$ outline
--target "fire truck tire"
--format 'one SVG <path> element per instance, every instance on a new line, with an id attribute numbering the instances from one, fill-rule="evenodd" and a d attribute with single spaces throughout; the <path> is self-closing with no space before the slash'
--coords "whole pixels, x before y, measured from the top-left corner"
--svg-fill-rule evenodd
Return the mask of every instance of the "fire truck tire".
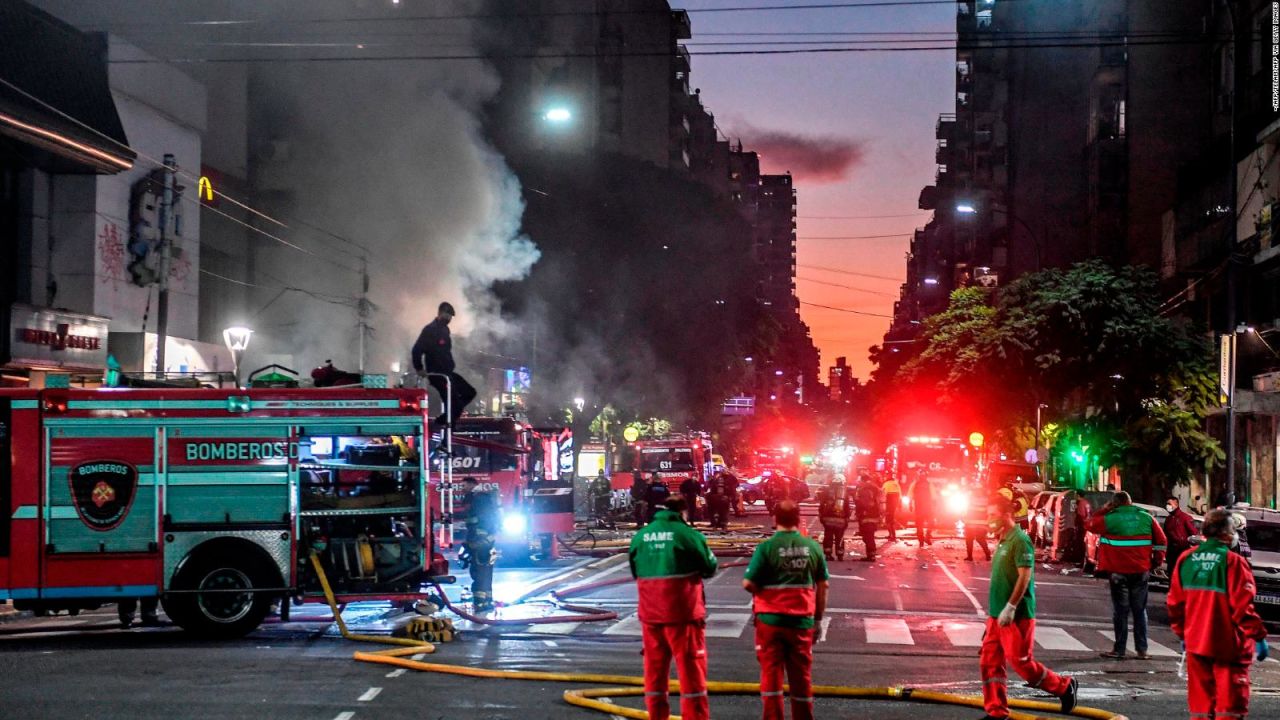
<path id="1" fill-rule="evenodd" d="M 266 562 L 250 553 L 230 553 L 228 548 L 197 552 L 184 565 L 174 580 L 174 589 L 180 591 L 164 597 L 164 609 L 169 618 L 195 636 L 210 639 L 234 639 L 244 636 L 259 626 L 270 610 L 274 597 L 269 593 L 251 591 L 272 586 L 272 573 Z M 192 592 L 203 590 L 219 591 L 210 593 Z M 234 590 L 246 590 L 240 594 Z"/>

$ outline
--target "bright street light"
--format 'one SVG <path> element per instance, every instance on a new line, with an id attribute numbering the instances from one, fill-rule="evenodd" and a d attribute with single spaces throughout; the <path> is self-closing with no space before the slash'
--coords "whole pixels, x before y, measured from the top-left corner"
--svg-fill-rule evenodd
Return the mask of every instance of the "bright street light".
<path id="1" fill-rule="evenodd" d="M 956 212 L 964 214 L 974 214 L 978 211 L 974 205 L 966 203 L 956 205 Z"/>
<path id="2" fill-rule="evenodd" d="M 578 411 L 581 412 L 584 410 L 585 404 L 585 399 L 581 397 L 575 397 L 573 400 L 573 404 Z"/>
<path id="3" fill-rule="evenodd" d="M 939 280 L 935 277 L 927 277 L 922 280 L 925 285 L 939 285 Z"/>
<path id="4" fill-rule="evenodd" d="M 544 120 L 555 123 L 568 123 L 572 118 L 572 112 L 566 107 L 557 106 L 549 109 L 543 115 Z"/>

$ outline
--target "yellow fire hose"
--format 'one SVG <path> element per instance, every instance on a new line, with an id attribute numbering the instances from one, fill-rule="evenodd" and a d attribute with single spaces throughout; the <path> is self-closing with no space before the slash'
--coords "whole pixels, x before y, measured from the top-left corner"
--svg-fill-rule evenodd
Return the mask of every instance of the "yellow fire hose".
<path id="1" fill-rule="evenodd" d="M 313 552 L 310 559 L 343 638 L 350 640 L 393 645 L 397 647 L 375 652 L 356 651 L 352 656 L 356 661 L 387 665 L 419 671 L 488 679 L 501 679 L 575 683 L 598 683 L 609 687 L 566 690 L 562 696 L 568 704 L 635 720 L 648 720 L 648 712 L 597 699 L 621 696 L 638 696 L 643 694 L 643 677 L 622 675 L 499 670 L 417 661 L 404 656 L 434 652 L 434 645 L 416 640 L 351 633 L 344 622 L 318 556 Z M 814 697 L 877 700 L 893 700 L 953 705 L 977 708 L 983 708 L 982 698 L 901 687 L 858 687 L 814 685 Z M 711 681 L 707 683 L 708 693 L 718 695 L 759 695 L 759 683 Z M 1059 707 L 1058 703 L 1010 698 L 1010 708 L 1056 713 Z M 1128 720 L 1125 716 L 1097 708 L 1077 707 L 1069 715 L 1097 720 Z M 1010 720 L 1045 720 L 1041 715 L 1011 711 Z"/>

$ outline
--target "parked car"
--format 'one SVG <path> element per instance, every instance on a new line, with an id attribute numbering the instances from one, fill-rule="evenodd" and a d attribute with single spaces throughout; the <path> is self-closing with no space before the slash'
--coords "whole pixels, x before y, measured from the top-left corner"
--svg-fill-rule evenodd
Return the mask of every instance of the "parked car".
<path id="1" fill-rule="evenodd" d="M 1256 585 L 1255 606 L 1261 616 L 1271 620 L 1280 620 L 1280 513 L 1268 509 L 1265 514 L 1255 514 L 1256 519 L 1248 520 L 1247 530 L 1252 551 L 1250 562 L 1254 571 Z"/>
<path id="2" fill-rule="evenodd" d="M 1057 496 L 1062 495 L 1061 491 L 1052 491 L 1046 490 L 1037 494 L 1032 498 L 1029 513 L 1029 525 L 1028 532 L 1033 542 L 1036 547 L 1047 547 L 1051 538 L 1049 530 L 1051 526 L 1050 517 L 1050 503 Z"/>
<path id="3" fill-rule="evenodd" d="M 1083 571 L 1087 574 L 1093 574 L 1096 569 L 1099 536 L 1095 533 L 1086 531 L 1084 536 L 1085 556 L 1083 563 Z M 1169 514 L 1165 508 L 1141 503 L 1134 503 L 1134 505 L 1142 509 L 1152 516 L 1162 528 Z M 1161 566 L 1153 570 L 1151 577 L 1152 585 L 1158 587 L 1167 587 L 1169 580 L 1166 574 L 1165 568 Z M 1193 522 L 1198 533 L 1204 517 L 1192 513 Z M 1197 538 L 1193 538 L 1193 542 L 1198 542 Z"/>

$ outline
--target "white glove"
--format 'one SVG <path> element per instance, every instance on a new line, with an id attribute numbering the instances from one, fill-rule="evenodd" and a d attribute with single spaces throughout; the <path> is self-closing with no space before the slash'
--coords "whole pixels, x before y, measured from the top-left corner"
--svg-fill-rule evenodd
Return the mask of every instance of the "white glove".
<path id="1" fill-rule="evenodd" d="M 998 625 L 1003 626 L 1008 626 L 1014 621 L 1018 607 L 1008 603 L 1000 613 L 997 619 Z"/>

